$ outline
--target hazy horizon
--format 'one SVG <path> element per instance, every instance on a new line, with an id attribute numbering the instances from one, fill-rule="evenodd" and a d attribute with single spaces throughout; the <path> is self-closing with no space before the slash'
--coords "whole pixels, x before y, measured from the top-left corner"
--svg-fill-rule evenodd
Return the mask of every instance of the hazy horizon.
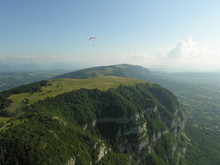
<path id="1" fill-rule="evenodd" d="M 44 66 L 59 63 L 66 65 L 100 66 L 107 65 L 123 64 L 125 63 L 143 66 L 147 68 L 159 69 L 167 71 L 179 72 L 184 71 L 215 71 L 220 70 L 220 48 L 218 43 L 220 43 L 220 33 L 219 29 L 220 25 L 219 11 L 220 1 L 215 0 L 193 1 L 176 1 L 172 0 L 164 1 L 160 0 L 152 1 L 127 1 L 123 0 L 119 1 L 101 1 L 97 0 L 91 1 L 86 0 L 78 1 L 61 0 L 46 1 L 22 0 L 18 1 L 0 1 L 0 24 L 1 28 L 0 37 L 0 64 L 8 64 L 12 65 L 23 64 L 34 64 Z M 90 37 L 95 37 L 98 39 L 89 40 Z"/>

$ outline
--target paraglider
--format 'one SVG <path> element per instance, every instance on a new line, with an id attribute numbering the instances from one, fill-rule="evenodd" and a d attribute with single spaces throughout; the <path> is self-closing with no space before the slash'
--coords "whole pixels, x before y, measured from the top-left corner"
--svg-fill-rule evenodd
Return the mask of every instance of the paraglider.
<path id="1" fill-rule="evenodd" d="M 97 40 L 97 38 L 95 37 L 90 37 L 89 40 Z M 95 46 L 94 42 L 93 44 L 93 48 Z"/>
<path id="2" fill-rule="evenodd" d="M 98 38 L 95 37 L 90 37 L 89 40 L 96 39 Z"/>

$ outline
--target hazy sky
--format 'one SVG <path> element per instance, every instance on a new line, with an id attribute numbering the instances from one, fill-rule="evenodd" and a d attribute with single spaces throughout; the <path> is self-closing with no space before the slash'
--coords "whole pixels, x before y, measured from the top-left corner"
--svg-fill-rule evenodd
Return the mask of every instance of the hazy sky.
<path id="1" fill-rule="evenodd" d="M 148 67 L 169 67 L 177 69 L 185 68 L 187 69 L 210 70 L 220 69 L 220 0 L 213 0 L 0 0 L 0 63 L 8 63 L 13 61 L 50 63 L 55 62 L 63 62 L 86 63 L 94 65 L 104 65 L 124 63 L 136 64 Z M 97 37 L 97 40 L 88 40 L 92 36 Z"/>

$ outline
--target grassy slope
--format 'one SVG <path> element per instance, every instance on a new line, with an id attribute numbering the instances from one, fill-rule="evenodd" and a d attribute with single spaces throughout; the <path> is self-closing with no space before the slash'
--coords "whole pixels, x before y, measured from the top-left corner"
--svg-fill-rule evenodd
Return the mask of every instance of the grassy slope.
<path id="1" fill-rule="evenodd" d="M 8 99 L 12 100 L 12 104 L 6 109 L 11 112 L 12 112 L 23 105 L 24 105 L 23 101 L 25 98 L 29 99 L 29 104 L 32 104 L 40 100 L 42 100 L 48 97 L 53 97 L 57 95 L 61 94 L 82 88 L 93 89 L 97 88 L 98 89 L 105 91 L 109 89 L 110 88 L 115 88 L 119 86 L 121 84 L 130 86 L 139 83 L 146 83 L 145 81 L 128 78 L 119 77 L 111 76 L 101 76 L 103 77 L 99 77 L 92 79 L 60 79 L 50 80 L 48 86 L 42 87 L 40 92 L 30 93 L 12 94 Z"/>
<path id="2" fill-rule="evenodd" d="M 7 117 L 0 117 L 0 123 L 3 122 L 3 123 L 9 120 L 11 118 Z"/>

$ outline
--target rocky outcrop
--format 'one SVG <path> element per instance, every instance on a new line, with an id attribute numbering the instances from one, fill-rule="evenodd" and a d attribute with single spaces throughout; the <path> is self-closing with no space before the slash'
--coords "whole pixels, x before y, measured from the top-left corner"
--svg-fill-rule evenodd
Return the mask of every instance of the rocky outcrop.
<path id="1" fill-rule="evenodd" d="M 76 160 L 75 157 L 71 157 L 67 162 L 65 165 L 75 165 Z"/>
<path id="2" fill-rule="evenodd" d="M 95 143 L 94 148 L 97 152 L 98 150 L 97 159 L 96 158 L 95 163 L 98 163 L 104 156 L 108 154 L 108 150 L 104 143 L 100 141 L 99 141 Z"/>
<path id="3" fill-rule="evenodd" d="M 87 129 L 89 127 L 95 127 L 97 122 L 97 119 L 94 119 L 91 123 L 87 123 L 83 126 L 83 130 Z"/>

